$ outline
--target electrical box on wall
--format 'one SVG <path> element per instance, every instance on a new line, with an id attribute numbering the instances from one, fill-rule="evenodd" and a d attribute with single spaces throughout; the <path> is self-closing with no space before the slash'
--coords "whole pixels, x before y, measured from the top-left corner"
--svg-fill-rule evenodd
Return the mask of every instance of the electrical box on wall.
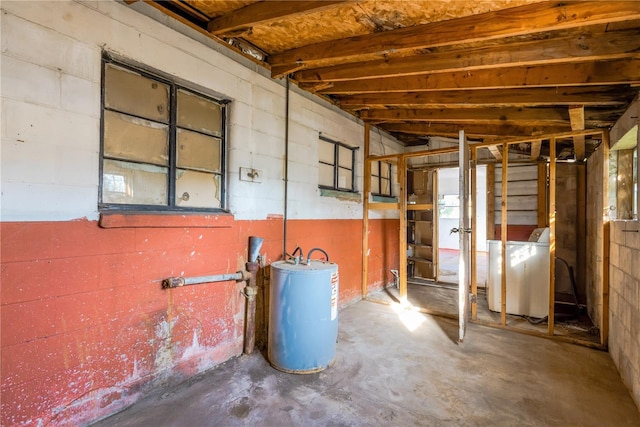
<path id="1" fill-rule="evenodd" d="M 241 167 L 240 170 L 240 181 L 246 181 L 258 183 L 262 182 L 263 171 L 257 169 Z"/>

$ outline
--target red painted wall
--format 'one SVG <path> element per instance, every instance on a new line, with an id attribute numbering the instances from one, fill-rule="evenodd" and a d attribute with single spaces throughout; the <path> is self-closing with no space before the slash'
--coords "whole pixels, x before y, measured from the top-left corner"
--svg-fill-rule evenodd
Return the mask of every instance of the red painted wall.
<path id="1" fill-rule="evenodd" d="M 179 380 L 210 368 L 242 352 L 244 315 L 244 298 L 239 294 L 245 283 L 227 282 L 189 286 L 170 290 L 161 290 L 161 279 L 173 276 L 190 276 L 237 272 L 247 258 L 248 236 L 255 235 L 265 238 L 262 250 L 269 262 L 279 259 L 282 249 L 282 218 L 262 221 L 235 221 L 227 228 L 101 228 L 94 221 L 1 223 L 1 313 L 2 425 L 34 423 L 59 425 L 85 423 L 115 412 L 137 399 L 151 388 L 167 381 Z M 306 251 L 317 246 L 326 250 L 340 270 L 340 303 L 344 305 L 360 298 L 362 278 L 362 222 L 358 220 L 288 220 L 288 239 L 291 252 L 298 244 Z M 397 268 L 398 220 L 371 221 L 370 241 L 371 249 L 368 282 L 373 289 L 393 281 L 387 270 Z"/>

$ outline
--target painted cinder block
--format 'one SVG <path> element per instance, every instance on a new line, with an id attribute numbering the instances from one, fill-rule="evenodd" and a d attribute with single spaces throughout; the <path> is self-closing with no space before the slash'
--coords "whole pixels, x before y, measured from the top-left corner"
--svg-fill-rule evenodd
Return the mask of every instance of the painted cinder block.
<path id="1" fill-rule="evenodd" d="M 2 76 L 2 96 L 11 99 L 29 102 L 37 104 L 56 107 L 60 106 L 60 75 L 58 71 L 13 58 L 2 54 L 2 62 L 1 66 Z"/>
<path id="2" fill-rule="evenodd" d="M 12 14 L 2 14 L 2 50 L 6 55 L 55 70 L 59 70 L 93 82 L 99 82 L 100 76 L 99 60 L 100 56 L 100 49 L 85 43 L 79 40 L 68 37 L 59 32 L 38 24 L 33 23 Z"/>

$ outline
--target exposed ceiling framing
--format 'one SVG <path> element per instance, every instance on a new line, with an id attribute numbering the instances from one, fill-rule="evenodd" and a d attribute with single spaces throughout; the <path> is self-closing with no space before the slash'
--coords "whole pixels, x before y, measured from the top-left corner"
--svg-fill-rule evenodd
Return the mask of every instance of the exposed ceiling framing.
<path id="1" fill-rule="evenodd" d="M 530 158 L 538 158 L 544 151 L 544 142 L 535 138 L 546 134 L 611 127 L 640 91 L 640 1 L 459 0 L 266 1 L 148 0 L 150 4 L 213 38 L 240 48 L 270 69 L 273 77 L 288 76 L 303 89 L 329 100 L 344 110 L 391 134 L 407 145 L 423 145 L 433 136 L 455 137 L 462 128 L 468 137 L 482 142 L 531 137 Z M 581 136 L 568 143 L 576 159 L 584 160 L 598 143 L 590 136 Z M 493 150 L 496 159 L 502 154 Z"/>

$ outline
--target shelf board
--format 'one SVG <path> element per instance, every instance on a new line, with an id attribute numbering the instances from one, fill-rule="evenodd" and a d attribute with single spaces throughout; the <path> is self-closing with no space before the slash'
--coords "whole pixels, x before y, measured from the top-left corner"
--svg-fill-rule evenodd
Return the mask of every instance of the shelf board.
<path id="1" fill-rule="evenodd" d="M 407 259 L 412 261 L 421 262 L 425 263 L 434 264 L 434 261 L 431 259 L 422 258 L 416 257 L 407 257 Z"/>
<path id="2" fill-rule="evenodd" d="M 431 244 L 416 243 L 409 242 L 407 243 L 410 247 L 411 246 L 426 248 L 433 248 L 433 245 Z"/>
<path id="3" fill-rule="evenodd" d="M 434 221 L 422 220 L 407 220 L 407 222 L 412 223 L 428 223 L 432 224 L 433 222 Z"/>
<path id="4" fill-rule="evenodd" d="M 407 210 L 413 211 L 420 210 L 431 210 L 433 209 L 433 205 L 432 203 L 430 204 L 407 204 Z"/>

